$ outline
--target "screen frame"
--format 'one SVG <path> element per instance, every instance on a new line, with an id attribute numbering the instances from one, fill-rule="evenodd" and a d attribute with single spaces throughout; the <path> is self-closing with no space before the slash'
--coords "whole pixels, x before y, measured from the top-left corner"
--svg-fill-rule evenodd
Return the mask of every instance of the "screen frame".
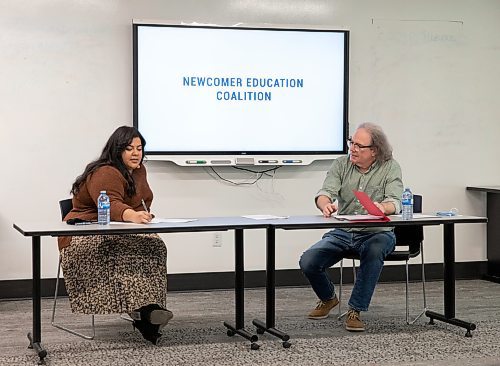
<path id="1" fill-rule="evenodd" d="M 190 151 L 150 151 L 146 148 L 144 152 L 149 160 L 171 161 L 181 166 L 228 165 L 307 165 L 316 160 L 329 160 L 334 159 L 338 156 L 348 154 L 347 140 L 349 131 L 348 115 L 349 93 L 349 48 L 350 30 L 316 27 L 311 27 L 254 26 L 241 25 L 235 26 L 229 26 L 209 24 L 190 24 L 171 22 L 166 23 L 137 20 L 133 20 L 133 126 L 141 132 L 139 117 L 139 100 L 138 89 L 139 81 L 138 58 L 138 33 L 139 27 L 160 27 L 218 29 L 225 29 L 247 31 L 257 30 L 272 31 L 324 32 L 343 33 L 344 47 L 343 78 L 343 93 L 342 150 L 328 151 L 315 151 L 311 150 L 305 151 L 296 150 L 292 151 L 237 151 L 206 151 L 202 150 Z"/>

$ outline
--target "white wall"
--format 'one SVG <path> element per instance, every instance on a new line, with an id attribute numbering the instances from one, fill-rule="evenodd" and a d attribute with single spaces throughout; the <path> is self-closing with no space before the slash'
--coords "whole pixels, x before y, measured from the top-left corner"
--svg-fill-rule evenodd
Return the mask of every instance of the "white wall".
<path id="1" fill-rule="evenodd" d="M 456 207 L 464 214 L 485 215 L 485 197 L 479 193 L 465 192 L 466 185 L 499 184 L 500 135 L 498 86 L 500 82 L 500 1 L 436 0 L 411 1 L 287 0 L 267 1 L 119 0 L 2 0 L 0 6 L 0 117 L 3 170 L 0 186 L 3 198 L 0 207 L 0 280 L 31 278 L 30 241 L 11 228 L 14 222 L 37 219 L 60 220 L 57 201 L 68 196 L 71 183 L 89 161 L 97 156 L 110 133 L 119 125 L 132 123 L 132 78 L 131 19 L 152 19 L 224 24 L 243 23 L 341 26 L 351 30 L 350 111 L 351 129 L 363 120 L 382 124 L 392 142 L 396 157 L 402 166 L 405 184 L 424 196 L 424 209 L 431 211 Z M 320 186 L 330 163 L 322 162 L 306 167 L 285 167 L 278 170 L 274 179 L 265 178 L 253 186 L 233 187 L 212 178 L 204 168 L 183 168 L 164 162 L 149 162 L 150 184 L 155 192 L 154 212 L 163 217 L 235 215 L 258 213 L 289 214 L 316 214 L 312 198 Z M 232 233 L 223 233 L 223 247 L 213 248 L 213 233 L 164 235 L 169 251 L 169 273 L 182 273 L 233 270 Z M 321 231 L 294 231 L 277 234 L 277 268 L 296 268 L 300 253 L 319 238 Z M 486 228 L 484 224 L 457 225 L 457 261 L 480 261 L 486 259 Z M 263 231 L 246 233 L 246 269 L 264 269 L 265 263 Z M 426 228 L 426 259 L 430 262 L 442 262 L 441 228 Z M 54 277 L 57 260 L 56 239 L 43 238 L 43 277 Z M 243 180 L 251 176 L 228 168 L 217 168 L 222 174 L 236 180 Z"/>

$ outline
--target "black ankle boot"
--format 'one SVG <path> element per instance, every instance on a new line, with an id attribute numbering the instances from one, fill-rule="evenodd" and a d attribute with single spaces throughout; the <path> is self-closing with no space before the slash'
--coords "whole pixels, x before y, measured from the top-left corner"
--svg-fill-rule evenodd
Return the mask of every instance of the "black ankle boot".
<path id="1" fill-rule="evenodd" d="M 141 333 L 144 339 L 145 339 L 156 345 L 161 335 L 160 331 L 168 322 L 173 316 L 172 312 L 157 304 L 150 304 L 141 307 L 133 312 L 132 317 L 134 319 L 133 324 L 134 328 L 137 328 Z"/>
<path id="2" fill-rule="evenodd" d="M 160 329 L 164 327 L 173 317 L 173 313 L 170 311 L 157 304 L 150 304 L 140 308 L 139 311 L 141 316 L 141 320 L 147 321 L 151 324 L 156 325 L 160 325 Z"/>
<path id="3" fill-rule="evenodd" d="M 138 329 L 142 335 L 145 340 L 149 341 L 155 345 L 157 345 L 158 341 L 162 334 L 158 332 L 159 328 L 159 325 L 154 325 L 146 321 L 142 320 L 134 320 L 133 323 L 133 327 Z"/>

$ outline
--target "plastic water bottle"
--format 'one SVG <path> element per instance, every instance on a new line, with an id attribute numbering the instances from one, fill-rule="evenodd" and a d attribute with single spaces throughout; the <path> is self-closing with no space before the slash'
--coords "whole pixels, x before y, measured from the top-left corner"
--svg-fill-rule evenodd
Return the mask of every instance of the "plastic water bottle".
<path id="1" fill-rule="evenodd" d="M 402 195 L 402 219 L 405 220 L 412 220 L 413 218 L 413 195 L 410 189 L 411 188 L 405 188 L 405 189 Z"/>
<path id="2" fill-rule="evenodd" d="M 110 201 L 108 196 L 105 191 L 101 191 L 97 201 L 98 217 L 98 224 L 102 225 L 106 225 L 110 223 Z"/>

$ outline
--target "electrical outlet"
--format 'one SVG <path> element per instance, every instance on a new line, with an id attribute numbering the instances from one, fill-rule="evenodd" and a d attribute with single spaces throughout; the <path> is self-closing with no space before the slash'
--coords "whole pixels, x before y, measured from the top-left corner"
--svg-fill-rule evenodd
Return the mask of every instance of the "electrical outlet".
<path id="1" fill-rule="evenodd" d="M 218 232 L 215 232 L 214 235 L 213 247 L 222 247 L 222 233 Z"/>

